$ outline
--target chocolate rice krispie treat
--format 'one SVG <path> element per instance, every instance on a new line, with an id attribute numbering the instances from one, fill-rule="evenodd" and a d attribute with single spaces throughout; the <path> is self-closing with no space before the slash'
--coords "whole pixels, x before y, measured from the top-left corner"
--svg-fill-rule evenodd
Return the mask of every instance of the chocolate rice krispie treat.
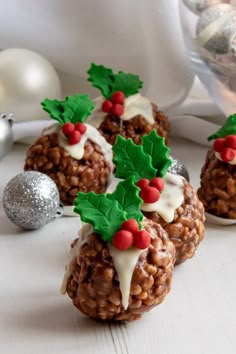
<path id="1" fill-rule="evenodd" d="M 106 190 L 112 171 L 112 152 L 111 147 L 101 135 L 93 126 L 83 123 L 94 107 L 92 102 L 86 94 L 66 97 L 65 101 L 52 100 L 46 99 L 42 102 L 43 108 L 58 122 L 50 127 L 44 130 L 43 135 L 37 139 L 33 145 L 28 149 L 24 167 L 25 171 L 34 170 L 39 171 L 46 174 L 53 179 L 57 186 L 60 194 L 61 201 L 66 205 L 72 205 L 78 191 L 88 192 L 93 191 L 100 194 Z"/>
<path id="2" fill-rule="evenodd" d="M 228 219 L 236 219 L 236 113 L 228 118 L 222 128 L 208 138 L 209 141 L 214 140 L 213 148 L 208 151 L 205 162 L 202 168 L 200 178 L 200 187 L 198 190 L 198 195 L 202 202 L 207 213 L 220 217 Z"/>
<path id="3" fill-rule="evenodd" d="M 116 168 L 115 174 L 117 178 L 125 179 L 131 175 L 135 177 L 136 184 L 140 189 L 140 196 L 143 201 L 141 209 L 145 217 L 162 226 L 167 232 L 169 239 L 174 243 L 176 250 L 176 265 L 192 257 L 204 235 L 204 226 L 205 220 L 204 209 L 202 203 L 199 199 L 196 192 L 187 180 L 182 176 L 173 174 L 168 172 L 171 162 L 169 158 L 169 148 L 165 147 L 164 139 L 159 137 L 153 129 L 151 134 L 142 137 L 142 145 L 135 145 L 131 139 L 126 140 L 119 136 L 116 143 L 113 147 L 114 157 L 114 161 Z"/>
<path id="4" fill-rule="evenodd" d="M 167 116 L 162 112 L 158 108 L 155 104 L 150 102 L 147 98 L 140 94 L 139 91 L 142 87 L 142 83 L 138 76 L 120 71 L 116 75 L 112 70 L 101 65 L 92 64 L 88 72 L 89 76 L 88 80 L 92 82 L 92 85 L 100 90 L 102 95 L 94 100 L 95 107 L 88 122 L 96 127 L 110 144 L 114 145 L 118 135 L 128 138 L 132 138 L 136 144 L 141 144 L 141 136 L 150 133 L 154 128 L 160 136 L 164 137 L 167 143 L 168 137 L 169 125 Z"/>
<path id="5" fill-rule="evenodd" d="M 97 195 L 92 192 L 87 194 L 79 193 L 75 203 L 75 211 L 80 214 L 82 220 L 89 223 L 84 225 L 79 234 L 79 238 L 73 242 L 69 260 L 66 269 L 61 289 L 62 293 L 67 293 L 72 300 L 74 305 L 83 313 L 95 319 L 124 321 L 132 321 L 140 318 L 143 313 L 150 310 L 155 306 L 161 303 L 170 290 L 175 258 L 175 248 L 162 227 L 149 220 L 145 219 L 140 211 L 141 200 L 138 195 L 139 190 L 134 181 L 134 176 L 119 183 L 114 193 Z"/>

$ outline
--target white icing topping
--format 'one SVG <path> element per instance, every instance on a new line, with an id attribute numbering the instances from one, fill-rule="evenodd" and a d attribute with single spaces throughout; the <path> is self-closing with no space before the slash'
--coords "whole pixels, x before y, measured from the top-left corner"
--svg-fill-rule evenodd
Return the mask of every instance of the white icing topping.
<path id="1" fill-rule="evenodd" d="M 184 181 L 183 177 L 178 175 L 174 175 L 170 173 L 167 173 L 164 178 L 165 185 L 163 190 L 161 193 L 160 198 L 157 202 L 153 203 L 142 203 L 141 210 L 148 212 L 156 212 L 168 223 L 172 222 L 174 218 L 174 214 L 176 209 L 181 205 L 184 199 L 183 186 L 183 181 Z"/>
<path id="2" fill-rule="evenodd" d="M 127 249 L 129 250 L 122 251 L 118 249 L 111 244 L 108 244 L 108 248 L 117 272 L 118 277 L 120 284 L 120 289 L 122 296 L 122 303 L 125 309 L 127 309 L 129 304 L 129 300 L 130 288 L 133 272 L 138 260 L 140 255 L 143 250 L 133 248 Z"/>
<path id="3" fill-rule="evenodd" d="M 126 120 L 128 120 L 133 117 L 137 115 L 141 115 L 149 122 L 147 123 L 153 124 L 154 122 L 152 106 L 149 100 L 143 96 L 139 93 L 132 95 L 125 99 L 124 104 L 124 113 L 121 117 L 121 119 Z"/>
<path id="4" fill-rule="evenodd" d="M 128 120 L 132 118 L 137 115 L 142 115 L 146 119 L 148 123 L 153 124 L 154 120 L 152 106 L 150 101 L 139 93 L 132 95 L 125 99 L 124 104 L 124 113 L 120 118 L 123 120 Z M 98 128 L 103 121 L 106 115 L 101 108 L 103 103 L 105 99 L 102 95 L 93 100 L 95 107 L 91 115 L 86 121 L 91 124 L 95 127 Z"/>
<path id="5" fill-rule="evenodd" d="M 235 156 L 233 160 L 226 162 L 231 165 L 236 165 L 236 153 Z M 221 153 L 215 152 L 215 154 L 216 158 L 223 162 L 224 162 L 221 157 L 220 154 Z"/>
<path id="6" fill-rule="evenodd" d="M 54 132 L 58 134 L 58 138 L 59 146 L 63 147 L 70 155 L 72 157 L 78 160 L 83 159 L 84 151 L 84 146 L 87 140 L 89 139 L 100 146 L 102 154 L 104 155 L 105 159 L 109 162 L 111 166 L 113 165 L 112 160 L 113 156 L 112 151 L 112 147 L 97 130 L 97 129 L 90 125 L 85 123 L 87 129 L 85 133 L 81 135 L 81 139 L 80 142 L 74 145 L 69 145 L 68 140 L 62 132 L 60 128 L 60 125 L 56 123 L 49 127 L 44 130 L 42 134 L 50 134 Z"/>
<path id="7" fill-rule="evenodd" d="M 88 235 L 92 233 L 93 231 L 93 227 L 89 224 L 84 224 L 84 226 L 80 229 L 79 234 L 79 238 L 77 243 L 74 247 L 70 249 L 69 259 L 65 268 L 64 276 L 63 279 L 60 291 L 61 291 L 62 295 L 66 293 L 67 284 L 68 280 L 71 275 L 71 266 L 74 260 L 79 254 L 80 250 L 82 246 L 87 240 Z"/>
<path id="8" fill-rule="evenodd" d="M 130 287 L 132 278 L 133 272 L 138 260 L 140 255 L 144 250 L 140 250 L 135 248 L 131 248 L 127 250 L 122 251 L 113 246 L 112 244 L 108 243 L 107 245 L 111 256 L 113 260 L 114 266 L 117 272 L 118 277 L 120 284 L 120 288 L 122 296 L 122 303 L 125 309 L 127 309 L 129 302 Z M 79 239 L 76 245 L 70 250 L 69 259 L 65 268 L 65 271 L 61 287 L 61 293 L 64 294 L 66 293 L 67 284 L 68 280 L 71 275 L 72 271 L 71 266 L 75 258 L 79 255 L 81 247 L 87 240 L 88 236 L 93 232 L 93 227 L 89 224 L 84 224 L 79 233 Z M 152 239 L 154 236 L 152 234 Z"/>

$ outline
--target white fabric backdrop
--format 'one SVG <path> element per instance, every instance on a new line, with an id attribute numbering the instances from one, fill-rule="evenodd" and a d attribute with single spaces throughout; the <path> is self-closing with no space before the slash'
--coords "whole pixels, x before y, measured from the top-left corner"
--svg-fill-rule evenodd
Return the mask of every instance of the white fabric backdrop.
<path id="1" fill-rule="evenodd" d="M 59 73 L 63 88 L 63 94 L 82 93 L 89 93 L 94 97 L 98 94 L 98 90 L 94 89 L 87 81 L 87 76 L 86 72 L 92 61 L 111 67 L 115 70 L 122 70 L 139 74 L 144 83 L 143 94 L 155 102 L 170 115 L 173 135 L 183 136 L 206 145 L 206 137 L 216 129 L 215 119 L 221 115 L 201 89 L 199 97 L 187 101 L 180 106 L 187 96 L 192 86 L 194 75 L 185 51 L 178 11 L 178 0 L 122 0 L 118 1 L 102 0 L 98 1 L 88 0 L 43 0 L 39 1 L 23 0 L 0 1 L 0 21 L 1 45 L 2 49 L 13 47 L 22 47 L 34 50 L 48 58 Z M 24 124 L 15 126 L 16 139 L 24 133 L 27 136 L 35 134 L 35 129 L 41 129 L 40 123 L 29 125 L 26 132 Z M 204 119 L 195 118 L 196 116 L 204 117 Z"/>
<path id="2" fill-rule="evenodd" d="M 178 0 L 122 0 L 118 1 L 102 0 L 98 1 L 90 0 L 43 0 L 39 1 L 25 0 L 0 1 L 0 29 L 1 37 L 0 48 L 23 47 L 34 50 L 47 57 L 60 73 L 65 93 L 70 93 L 75 91 L 88 92 L 95 95 L 99 92 L 91 87 L 86 81 L 86 73 L 91 61 L 119 70 L 127 71 L 139 74 L 144 83 L 143 92 L 163 108 L 171 106 L 183 100 L 190 88 L 193 80 L 193 74 L 185 53 L 178 14 Z"/>

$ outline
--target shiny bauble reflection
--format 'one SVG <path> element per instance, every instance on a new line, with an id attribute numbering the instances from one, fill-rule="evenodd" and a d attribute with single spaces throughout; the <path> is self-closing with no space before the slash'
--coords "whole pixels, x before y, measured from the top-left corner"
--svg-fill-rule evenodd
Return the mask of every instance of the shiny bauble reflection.
<path id="1" fill-rule="evenodd" d="M 40 103 L 45 97 L 52 98 L 60 98 L 61 94 L 61 86 L 58 75 L 52 65 L 42 56 L 30 50 L 24 49 L 11 48 L 0 52 L 0 108 L 2 112 L 13 112 L 16 121 L 28 121 L 48 118 L 48 114 L 42 110 Z"/>

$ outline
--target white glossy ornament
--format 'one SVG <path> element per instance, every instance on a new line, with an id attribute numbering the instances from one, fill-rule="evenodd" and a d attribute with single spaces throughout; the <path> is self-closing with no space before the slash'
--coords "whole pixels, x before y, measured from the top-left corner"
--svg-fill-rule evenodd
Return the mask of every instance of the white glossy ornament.
<path id="1" fill-rule="evenodd" d="M 229 0 L 183 0 L 184 4 L 193 12 L 198 15 L 206 9 L 212 6 L 214 6 L 223 3 L 228 3 L 231 1 Z"/>
<path id="2" fill-rule="evenodd" d="M 6 115 L 8 114 L 1 114 L 0 117 L 0 160 L 9 152 L 12 146 L 13 142 L 13 137 L 12 126 L 13 118 L 12 114 Z"/>
<path id="3" fill-rule="evenodd" d="M 24 49 L 11 48 L 0 52 L 0 110 L 6 112 L 13 112 L 16 121 L 28 121 L 48 118 L 48 114 L 42 110 L 40 103 L 45 97 L 54 98 L 60 98 L 61 94 L 61 85 L 57 73 L 51 64 L 42 56 L 30 50 Z"/>

